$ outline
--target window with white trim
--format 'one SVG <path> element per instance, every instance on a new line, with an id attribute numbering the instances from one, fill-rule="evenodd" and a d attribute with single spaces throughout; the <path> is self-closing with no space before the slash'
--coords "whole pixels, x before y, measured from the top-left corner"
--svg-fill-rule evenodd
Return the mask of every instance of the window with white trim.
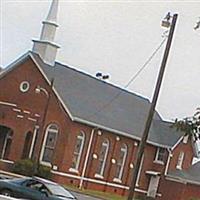
<path id="1" fill-rule="evenodd" d="M 41 154 L 41 160 L 45 165 L 45 163 L 50 164 L 51 164 L 54 154 L 54 152 L 56 144 L 57 136 L 59 131 L 57 125 L 53 124 L 50 124 L 47 128 L 46 130 L 43 146 Z"/>
<path id="2" fill-rule="evenodd" d="M 157 150 L 155 160 L 155 162 L 160 163 L 164 163 L 165 162 L 166 154 L 166 149 L 164 148 L 158 147 Z"/>
<path id="3" fill-rule="evenodd" d="M 122 178 L 124 168 L 127 155 L 127 145 L 125 144 L 123 144 L 120 149 L 120 151 L 118 159 L 116 163 L 116 172 L 115 179 L 117 179 L 121 180 Z"/>
<path id="4" fill-rule="evenodd" d="M 178 169 L 182 169 L 183 162 L 184 158 L 184 152 L 181 151 L 179 155 L 176 168 Z"/>
<path id="5" fill-rule="evenodd" d="M 12 142 L 13 132 L 12 130 L 6 127 L 5 130 L 3 127 L 0 127 L 0 129 L 2 128 L 2 134 L 0 134 L 1 143 L 0 148 L 0 159 L 7 160 L 8 160 L 9 154 L 10 154 L 11 146 Z M 6 130 L 5 132 L 3 131 Z"/>
<path id="6" fill-rule="evenodd" d="M 183 143 L 186 144 L 187 144 L 189 137 L 189 135 L 185 135 L 183 138 Z"/>
<path id="7" fill-rule="evenodd" d="M 139 170 L 137 176 L 136 182 L 136 186 L 139 186 L 139 183 L 141 174 L 144 161 L 144 155 L 143 153 L 142 158 L 140 163 Z"/>
<path id="8" fill-rule="evenodd" d="M 78 136 L 77 134 L 76 143 L 76 145 L 75 146 L 73 155 L 72 164 L 71 168 L 77 170 L 78 170 L 81 157 L 83 149 L 85 137 L 85 134 L 82 132 L 80 132 Z"/>
<path id="9" fill-rule="evenodd" d="M 103 177 L 105 166 L 108 153 L 109 147 L 109 142 L 106 138 L 102 143 L 101 150 L 99 156 L 99 161 L 97 169 L 97 172 L 96 173 L 101 176 Z"/>

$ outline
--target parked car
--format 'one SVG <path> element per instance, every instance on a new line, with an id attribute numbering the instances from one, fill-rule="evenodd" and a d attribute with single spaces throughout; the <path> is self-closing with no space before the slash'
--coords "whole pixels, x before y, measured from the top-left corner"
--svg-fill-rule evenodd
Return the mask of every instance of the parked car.
<path id="1" fill-rule="evenodd" d="M 0 174 L 0 179 L 11 179 L 12 177 L 8 175 Z"/>
<path id="2" fill-rule="evenodd" d="M 0 194 L 7 196 L 9 196 L 23 199 L 38 200 L 62 200 L 75 199 L 77 198 L 73 195 L 67 190 L 61 186 L 54 182 L 44 179 L 36 177 L 32 177 L 34 178 L 19 178 L 10 180 L 4 179 L 6 180 L 0 180 Z"/>
<path id="3" fill-rule="evenodd" d="M 0 195 L 0 200 L 17 200 L 16 198 L 12 198 L 12 197 L 4 196 L 4 195 Z M 19 199 L 18 199 L 19 200 Z"/>

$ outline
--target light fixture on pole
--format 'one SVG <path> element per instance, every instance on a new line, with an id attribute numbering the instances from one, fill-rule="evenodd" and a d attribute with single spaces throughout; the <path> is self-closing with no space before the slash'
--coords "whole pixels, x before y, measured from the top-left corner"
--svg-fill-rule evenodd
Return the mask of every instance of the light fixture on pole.
<path id="1" fill-rule="evenodd" d="M 194 26 L 194 30 L 196 30 L 200 28 L 200 16 L 199 19 L 196 23 L 195 28 Z"/>
<path id="2" fill-rule="evenodd" d="M 35 93 L 39 94 L 39 93 L 43 92 L 48 98 L 49 96 L 49 94 L 47 90 L 39 85 L 35 88 Z"/>
<path id="3" fill-rule="evenodd" d="M 167 28 L 169 28 L 171 25 L 171 21 L 172 17 L 170 13 L 171 12 L 168 12 L 164 19 L 162 21 L 161 26 Z"/>

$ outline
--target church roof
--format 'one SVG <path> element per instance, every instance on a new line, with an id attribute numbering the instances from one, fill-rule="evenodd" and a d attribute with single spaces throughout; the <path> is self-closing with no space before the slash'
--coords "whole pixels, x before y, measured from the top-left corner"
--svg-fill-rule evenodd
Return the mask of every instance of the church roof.
<path id="1" fill-rule="evenodd" d="M 178 170 L 178 169 L 174 171 L 170 171 L 168 175 L 168 176 L 178 180 L 181 181 L 188 183 L 191 183 L 200 185 L 200 162 L 195 163 L 197 164 L 192 165 L 189 169 L 185 170 Z"/>
<path id="2" fill-rule="evenodd" d="M 136 94 L 91 76 L 66 65 L 55 62 L 54 67 L 45 64 L 38 55 L 32 52 L 27 53 L 40 67 L 49 81 L 54 77 L 54 87 L 59 98 L 64 105 L 73 121 L 76 121 L 96 127 L 139 140 L 141 139 L 150 104 L 149 100 Z M 171 123 L 162 120 L 157 111 L 155 112 L 154 117 L 150 131 L 148 142 L 154 145 L 172 148 L 181 138 L 182 134 L 171 127 Z"/>
<path id="3" fill-rule="evenodd" d="M 37 54 L 31 53 L 39 64 L 50 81 L 54 77 L 54 86 L 64 103 L 69 110 L 74 119 L 80 120 L 99 126 L 97 127 L 108 128 L 116 132 L 127 134 L 136 138 L 140 139 L 143 132 L 144 126 L 150 106 L 149 100 L 136 94 L 123 89 L 79 71 L 71 67 L 56 62 L 54 67 L 49 66 L 43 62 Z M 171 128 L 171 123 L 162 120 L 158 113 L 156 111 L 154 117 L 148 140 L 153 143 L 170 147 L 174 146 L 177 141 L 181 137 L 181 133 Z"/>

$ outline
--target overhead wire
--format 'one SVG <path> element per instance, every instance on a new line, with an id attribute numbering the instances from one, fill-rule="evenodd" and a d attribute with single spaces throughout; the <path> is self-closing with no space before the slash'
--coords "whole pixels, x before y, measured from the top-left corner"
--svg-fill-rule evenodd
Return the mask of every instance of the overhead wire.
<path id="1" fill-rule="evenodd" d="M 142 66 L 136 73 L 128 82 L 124 87 L 125 89 L 129 87 L 131 83 L 135 80 L 146 67 L 157 53 L 160 49 L 166 40 L 167 38 L 166 36 L 161 42 L 159 45 L 154 51 L 151 55 Z M 122 94 L 123 90 L 122 90 L 118 92 L 109 102 L 105 104 L 98 110 L 90 116 L 88 117 L 90 118 L 96 115 L 101 112 L 106 108 L 114 101 Z"/>

